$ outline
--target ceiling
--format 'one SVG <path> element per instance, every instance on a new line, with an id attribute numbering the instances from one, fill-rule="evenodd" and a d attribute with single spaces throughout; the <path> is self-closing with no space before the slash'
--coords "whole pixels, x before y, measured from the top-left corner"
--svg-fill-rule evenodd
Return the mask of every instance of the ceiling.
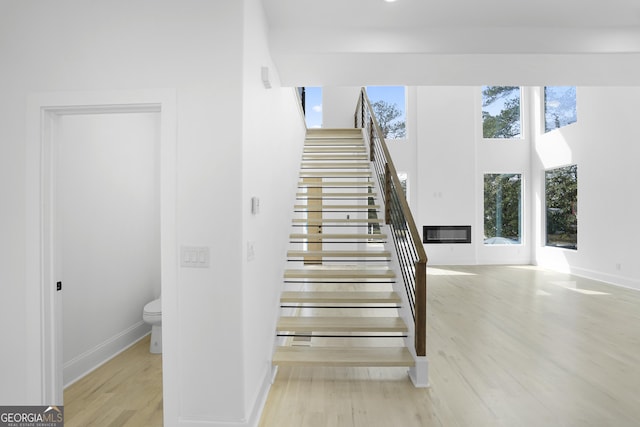
<path id="1" fill-rule="evenodd" d="M 379 0 L 263 0 L 269 26 L 269 38 L 272 54 L 283 83 L 287 85 L 442 84 L 532 84 L 640 85 L 640 0 L 398 0 L 392 3 Z"/>

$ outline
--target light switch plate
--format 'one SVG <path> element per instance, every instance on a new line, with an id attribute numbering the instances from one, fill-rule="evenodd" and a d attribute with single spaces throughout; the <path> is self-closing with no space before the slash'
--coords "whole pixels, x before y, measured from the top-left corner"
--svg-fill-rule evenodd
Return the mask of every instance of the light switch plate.
<path id="1" fill-rule="evenodd" d="M 210 251 L 209 247 L 203 246 L 182 246 L 180 256 L 180 263 L 181 267 L 190 268 L 210 268 Z"/>

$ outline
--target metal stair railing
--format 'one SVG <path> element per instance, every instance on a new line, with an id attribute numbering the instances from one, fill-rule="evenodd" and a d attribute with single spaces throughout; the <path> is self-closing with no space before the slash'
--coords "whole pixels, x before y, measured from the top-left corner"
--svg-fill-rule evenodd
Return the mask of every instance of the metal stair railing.
<path id="1" fill-rule="evenodd" d="M 396 252 L 404 286 L 414 320 L 414 343 L 417 356 L 426 356 L 426 299 L 427 293 L 426 272 L 427 256 L 423 246 L 416 226 L 382 132 L 369 101 L 365 88 L 362 88 L 359 96 L 354 119 L 355 128 L 363 128 L 369 147 L 369 154 L 381 192 L 382 199 L 385 207 L 385 223 L 390 227 L 392 239 Z"/>

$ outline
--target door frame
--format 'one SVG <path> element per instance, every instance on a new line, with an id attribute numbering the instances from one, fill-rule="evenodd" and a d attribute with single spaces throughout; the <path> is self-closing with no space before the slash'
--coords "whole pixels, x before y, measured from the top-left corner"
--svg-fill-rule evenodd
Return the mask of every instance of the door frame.
<path id="1" fill-rule="evenodd" d="M 27 374 L 27 398 L 30 404 L 63 405 L 61 314 L 59 307 L 60 294 L 55 289 L 56 282 L 54 260 L 55 247 L 54 224 L 54 179 L 53 146 L 56 136 L 56 121 L 60 116 L 83 114 L 160 112 L 160 182 L 161 290 L 163 297 L 163 332 L 171 332 L 172 306 L 177 290 L 177 238 L 176 197 L 177 177 L 176 90 L 153 90 L 129 92 L 87 92 L 43 93 L 31 95 L 27 102 L 26 181 L 26 283 L 27 345 L 26 352 Z M 173 358 L 170 348 L 166 356 Z M 163 382 L 165 382 L 167 372 L 163 372 Z"/>

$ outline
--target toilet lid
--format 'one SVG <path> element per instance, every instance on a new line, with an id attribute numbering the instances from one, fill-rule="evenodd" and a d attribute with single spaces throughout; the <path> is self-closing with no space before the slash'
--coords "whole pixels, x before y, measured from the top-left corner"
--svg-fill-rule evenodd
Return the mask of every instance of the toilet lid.
<path id="1" fill-rule="evenodd" d="M 161 299 L 156 299 L 146 304 L 144 308 L 144 312 L 147 313 L 151 314 L 156 313 L 161 313 Z"/>

